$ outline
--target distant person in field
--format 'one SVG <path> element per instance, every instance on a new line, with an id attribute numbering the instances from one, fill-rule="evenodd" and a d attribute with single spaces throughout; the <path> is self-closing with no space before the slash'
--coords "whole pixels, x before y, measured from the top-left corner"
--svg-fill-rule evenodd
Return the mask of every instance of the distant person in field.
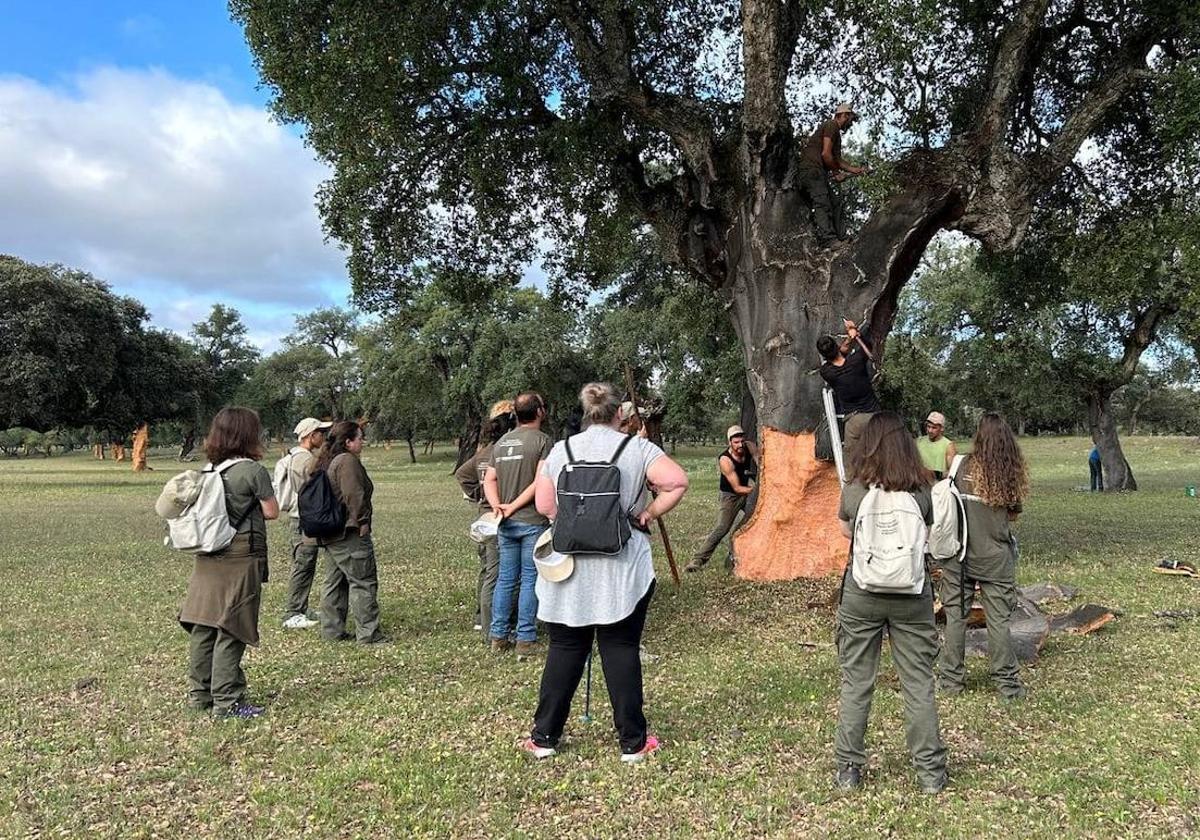
<path id="1" fill-rule="evenodd" d="M 725 537 L 733 528 L 738 516 L 744 512 L 748 498 L 753 490 L 753 483 L 757 476 L 757 453 L 746 439 L 744 431 L 740 425 L 733 425 L 727 429 L 727 449 L 720 453 L 717 460 L 719 471 L 718 520 L 685 569 L 689 573 L 699 572 L 710 560 L 712 555 Z"/>
<path id="2" fill-rule="evenodd" d="M 263 455 L 259 415 L 248 408 L 228 407 L 216 413 L 205 440 L 205 452 L 209 463 L 215 467 L 230 459 L 248 459 L 227 467 L 222 473 L 228 516 L 237 533 L 228 547 L 214 554 L 198 553 L 178 620 L 190 636 L 188 683 L 190 707 L 198 711 L 210 711 L 220 719 L 248 719 L 260 716 L 264 709 L 246 701 L 247 682 L 241 663 L 247 645 L 259 645 L 259 616 L 262 586 L 268 575 L 266 520 L 276 519 L 279 512 L 269 472 L 258 462 Z"/>
<path id="3" fill-rule="evenodd" d="M 292 565 L 283 617 L 283 628 L 288 629 L 307 629 L 319 625 L 316 613 L 309 611 L 309 598 L 317 567 L 320 549 L 317 540 L 305 537 L 300 528 L 298 495 L 310 473 L 318 452 L 324 444 L 326 433 L 333 423 L 309 417 L 301 420 L 293 430 L 299 443 L 286 454 L 276 469 L 283 472 L 281 478 L 289 484 L 286 493 L 277 485 L 277 498 L 289 498 L 289 504 L 280 511 L 288 514 L 289 532 L 292 556 Z"/>
<path id="4" fill-rule="evenodd" d="M 1102 460 L 1099 450 L 1097 446 L 1093 446 L 1089 454 L 1088 459 L 1090 478 L 1090 488 L 1091 492 L 1104 492 L 1104 486 Z"/>
<path id="5" fill-rule="evenodd" d="M 957 452 L 954 442 L 944 436 L 945 418 L 940 412 L 931 411 L 924 423 L 926 434 L 917 439 L 917 448 L 923 464 L 933 473 L 936 479 L 940 480 L 947 474 Z"/>
<path id="6" fill-rule="evenodd" d="M 842 789 L 859 788 L 867 759 L 865 737 L 885 629 L 887 633 L 904 703 L 906 741 L 922 792 L 939 793 L 947 783 L 946 750 L 940 737 L 935 698 L 934 661 L 938 651 L 931 578 L 926 573 L 921 594 L 882 594 L 861 589 L 849 567 L 842 579 L 835 634 L 842 677 L 835 745 L 836 770 L 835 784 Z M 889 492 L 910 494 L 927 526 L 932 524 L 933 510 L 929 472 L 922 466 L 913 439 L 901 420 L 893 411 L 873 414 L 862 433 L 861 456 L 842 491 L 838 516 L 844 536 L 854 538 L 860 507 L 873 486 Z"/>
<path id="7" fill-rule="evenodd" d="M 946 614 L 945 640 L 939 663 L 939 689 L 946 694 L 959 694 L 965 689 L 965 633 L 964 599 L 971 597 L 978 583 L 987 624 L 989 672 L 1002 698 L 1009 700 L 1021 699 L 1026 695 L 1011 638 L 1010 625 L 1017 598 L 1016 575 L 1018 552 L 1011 525 L 1016 521 L 1030 489 L 1027 465 L 1008 423 L 997 413 L 987 413 L 980 419 L 971 454 L 965 458 L 956 476 L 956 486 L 966 497 L 968 539 L 963 564 L 943 560 L 939 590 Z"/>
<path id="8" fill-rule="evenodd" d="M 345 507 L 347 516 L 342 536 L 322 540 L 330 561 L 323 585 L 321 609 L 322 637 L 332 641 L 355 639 L 362 645 L 382 644 L 391 640 L 380 628 L 378 596 L 378 572 L 372 537 L 374 485 L 360 459 L 366 434 L 358 423 L 351 421 L 337 421 L 330 429 L 312 470 L 325 470 L 335 495 Z M 352 636 L 346 629 L 348 614 L 354 617 L 355 632 Z"/>
<path id="9" fill-rule="evenodd" d="M 812 219 L 819 245 L 827 246 L 839 239 L 847 239 L 842 198 L 838 186 L 848 175 L 861 175 L 867 171 L 866 167 L 854 165 L 841 158 L 842 134 L 851 127 L 857 116 L 850 103 L 839 103 L 832 118 L 821 123 L 802 148 L 798 170 L 802 191 L 807 197 L 812 209 Z"/>
<path id="10" fill-rule="evenodd" d="M 533 551 L 538 538 L 549 526 L 549 521 L 534 505 L 535 480 L 540 466 L 550 452 L 553 440 L 540 429 L 547 416 L 545 403 L 540 395 L 532 391 L 519 394 L 513 401 L 517 427 L 504 435 L 495 443 L 484 480 L 484 492 L 490 509 L 501 517 L 498 538 L 500 569 L 493 600 L 490 633 L 492 651 L 503 653 L 512 647 L 509 636 L 512 629 L 510 617 L 514 598 L 517 602 L 516 653 L 520 660 L 539 653 L 536 629 L 537 605 Z"/>
<path id="11" fill-rule="evenodd" d="M 592 554 L 550 555 L 555 563 L 540 569 L 537 583 L 538 617 L 547 624 L 549 646 L 530 738 L 523 741 L 520 748 L 539 759 L 555 755 L 594 641 L 598 645 L 620 745 L 622 762 L 638 763 L 659 748 L 659 740 L 649 732 L 644 712 L 640 641 L 656 580 L 648 534 L 651 522 L 677 506 L 689 484 L 683 469 L 646 438 L 621 432 L 618 393 L 609 383 L 588 383 L 580 393 L 587 429 L 554 446 L 535 483 L 537 509 L 551 519 L 560 515 L 557 493 L 559 478 L 569 461 L 613 462 L 620 472 L 620 493 L 615 515 L 633 518 L 628 540 L 614 556 Z M 644 508 L 646 482 L 659 494 Z"/>
<path id="12" fill-rule="evenodd" d="M 481 514 L 491 511 L 483 492 L 483 485 L 496 441 L 515 427 L 512 400 L 503 400 L 493 404 L 483 431 L 481 444 L 476 453 L 456 470 L 455 477 L 467 499 L 476 503 Z M 485 538 L 478 545 L 480 565 L 477 588 L 475 620 L 475 630 L 482 631 L 485 642 L 489 639 L 492 605 L 496 583 L 499 575 L 498 537 L 494 535 Z"/>
<path id="13" fill-rule="evenodd" d="M 833 392 L 836 412 L 844 418 L 843 448 L 846 458 L 848 471 L 852 471 L 859 438 L 871 416 L 882 409 L 872 383 L 872 355 L 868 338 L 861 334 L 853 321 L 843 320 L 848 335 L 841 344 L 831 336 L 822 336 L 817 343 L 817 350 L 824 362 L 818 371 Z"/>

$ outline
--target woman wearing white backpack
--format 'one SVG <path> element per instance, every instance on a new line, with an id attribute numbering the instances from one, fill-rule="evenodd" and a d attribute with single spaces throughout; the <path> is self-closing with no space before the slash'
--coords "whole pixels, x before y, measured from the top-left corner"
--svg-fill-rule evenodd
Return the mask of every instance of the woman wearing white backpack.
<path id="1" fill-rule="evenodd" d="M 1028 468 L 1010 427 L 998 413 L 986 413 L 980 418 L 972 449 L 956 471 L 955 482 L 965 501 L 968 535 L 963 567 L 955 560 L 941 561 L 940 592 L 946 615 L 945 644 L 938 663 L 939 690 L 944 694 L 960 694 L 965 688 L 965 640 L 964 591 L 973 593 L 976 582 L 979 586 L 987 625 L 989 672 L 1004 700 L 1019 700 L 1026 695 L 1011 640 L 1010 625 L 1017 598 L 1016 579 L 1017 550 L 1011 527 L 1022 509 L 1022 504 L 1029 491 Z"/>
<path id="2" fill-rule="evenodd" d="M 278 509 L 270 474 L 258 461 L 263 456 L 259 416 L 248 408 L 229 407 L 217 413 L 206 436 L 205 449 L 209 464 L 215 466 L 221 474 L 229 523 L 236 532 L 227 547 L 214 553 L 198 553 L 178 621 L 190 635 L 189 702 L 195 711 L 210 711 L 220 719 L 248 719 L 260 716 L 264 710 L 245 701 L 246 679 L 240 664 L 247 645 L 257 645 L 261 589 L 267 573 L 267 535 L 265 521 L 278 518 Z"/>
<path id="3" fill-rule="evenodd" d="M 906 740 L 922 792 L 936 794 L 947 785 L 946 751 L 940 738 L 935 700 L 933 667 L 938 648 L 931 583 L 925 571 L 924 553 L 928 526 L 933 521 L 929 473 L 922 464 L 916 446 L 899 417 L 891 411 L 873 414 L 863 431 L 853 471 L 842 491 L 839 513 L 843 534 L 851 539 L 851 561 L 843 577 L 837 614 L 836 637 L 842 680 L 835 748 L 837 788 L 858 789 L 866 762 L 865 735 L 885 628 L 904 699 Z"/>

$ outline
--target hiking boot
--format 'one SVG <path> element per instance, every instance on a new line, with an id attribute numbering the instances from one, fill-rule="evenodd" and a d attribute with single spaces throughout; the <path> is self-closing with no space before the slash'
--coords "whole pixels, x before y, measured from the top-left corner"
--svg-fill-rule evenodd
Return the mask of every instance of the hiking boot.
<path id="1" fill-rule="evenodd" d="M 941 680 L 938 680 L 936 684 L 936 694 L 940 697 L 954 697 L 962 695 L 966 689 L 963 685 Z"/>
<path id="2" fill-rule="evenodd" d="M 639 751 L 632 753 L 623 753 L 620 758 L 621 762 L 629 764 L 640 763 L 644 761 L 646 757 L 659 750 L 661 745 L 659 739 L 654 735 L 647 735 L 644 746 Z"/>
<path id="3" fill-rule="evenodd" d="M 1001 699 L 1005 702 L 1018 702 L 1023 700 L 1028 696 L 1028 691 L 1026 687 L 1022 685 L 1014 689 L 1006 689 L 1001 691 Z"/>
<path id="4" fill-rule="evenodd" d="M 518 748 L 524 752 L 539 760 L 548 758 L 556 755 L 556 749 L 552 747 L 544 747 L 537 745 L 532 738 L 527 738 L 518 743 Z"/>
<path id="5" fill-rule="evenodd" d="M 238 701 L 229 708 L 225 710 L 214 713 L 214 717 L 219 720 L 247 720 L 256 718 L 262 715 L 265 711 L 264 707 L 252 705 L 244 701 Z"/>
<path id="6" fill-rule="evenodd" d="M 860 767 L 852 764 L 838 766 L 835 776 L 835 786 L 841 790 L 853 790 L 862 787 L 862 773 Z"/>
<path id="7" fill-rule="evenodd" d="M 355 638 L 353 634 L 345 631 L 334 635 L 328 635 L 322 634 L 322 638 L 326 641 L 335 642 L 341 642 L 353 640 Z"/>
<path id="8" fill-rule="evenodd" d="M 517 660 L 522 661 L 540 656 L 543 651 L 543 646 L 538 641 L 517 641 L 515 645 Z"/>
<path id="9" fill-rule="evenodd" d="M 359 644 L 366 646 L 382 645 L 392 643 L 392 637 L 383 633 L 379 633 L 369 639 L 360 641 Z"/>
<path id="10" fill-rule="evenodd" d="M 705 563 L 694 560 L 684 568 L 685 573 L 695 573 L 700 571 L 704 567 Z"/>
<path id="11" fill-rule="evenodd" d="M 294 630 L 308 629 L 319 625 L 318 621 L 310 619 L 305 615 L 301 613 L 295 613 L 282 622 L 283 629 Z"/>
<path id="12" fill-rule="evenodd" d="M 948 773 L 944 772 L 934 779 L 925 779 L 920 781 L 919 785 L 920 789 L 923 794 L 934 795 L 941 793 L 946 787 L 948 783 Z"/>
<path id="13" fill-rule="evenodd" d="M 491 638 L 491 651 L 498 654 L 505 653 L 510 650 L 513 646 L 512 642 L 506 638 Z"/>

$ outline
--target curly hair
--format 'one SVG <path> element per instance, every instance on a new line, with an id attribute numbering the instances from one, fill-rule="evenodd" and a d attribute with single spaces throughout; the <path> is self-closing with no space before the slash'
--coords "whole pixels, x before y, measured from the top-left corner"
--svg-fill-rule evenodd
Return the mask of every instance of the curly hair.
<path id="1" fill-rule="evenodd" d="M 988 412 L 981 417 L 973 443 L 971 473 L 975 492 L 988 506 L 1010 508 L 1018 506 L 1029 495 L 1029 477 L 1027 465 L 1016 439 L 1006 421 L 998 413 Z"/>

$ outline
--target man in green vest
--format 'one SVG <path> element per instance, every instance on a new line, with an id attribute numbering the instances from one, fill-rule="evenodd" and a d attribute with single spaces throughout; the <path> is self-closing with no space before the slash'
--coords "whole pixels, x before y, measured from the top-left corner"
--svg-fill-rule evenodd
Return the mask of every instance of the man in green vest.
<path id="1" fill-rule="evenodd" d="M 942 413 L 933 410 L 925 420 L 926 435 L 917 438 L 917 447 L 924 466 L 933 472 L 938 481 L 942 479 L 949 470 L 957 452 L 954 442 L 944 436 L 945 417 Z"/>

